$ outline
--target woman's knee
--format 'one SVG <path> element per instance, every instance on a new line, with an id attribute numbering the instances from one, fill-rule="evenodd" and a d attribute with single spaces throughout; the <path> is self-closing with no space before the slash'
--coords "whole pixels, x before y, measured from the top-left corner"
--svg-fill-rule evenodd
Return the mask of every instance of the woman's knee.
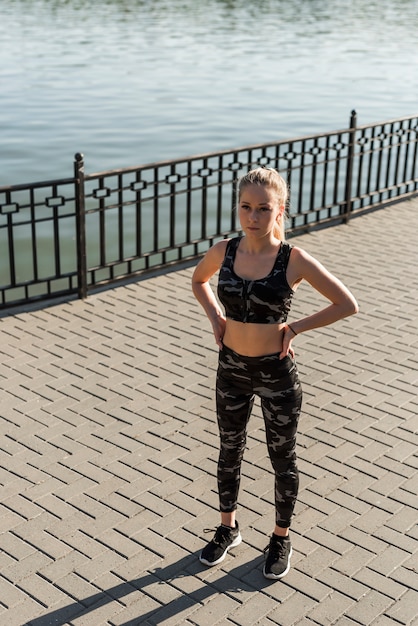
<path id="1" fill-rule="evenodd" d="M 228 463 L 233 463 L 242 460 L 246 444 L 246 431 L 242 432 L 234 433 L 230 431 L 220 431 L 220 459 Z"/>
<path id="2" fill-rule="evenodd" d="M 272 464 L 275 474 L 277 480 L 284 484 L 288 485 L 292 485 L 299 482 L 299 477 L 299 470 L 298 470 L 296 458 L 292 458 L 294 459 L 283 461 L 282 459 L 278 460 L 272 460 Z"/>

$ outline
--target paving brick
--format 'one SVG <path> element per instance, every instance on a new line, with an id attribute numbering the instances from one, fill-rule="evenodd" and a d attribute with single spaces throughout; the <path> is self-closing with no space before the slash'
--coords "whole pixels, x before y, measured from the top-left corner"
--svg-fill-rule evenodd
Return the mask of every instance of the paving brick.
<path id="1" fill-rule="evenodd" d="M 289 626 L 293 624 L 297 624 L 303 616 L 309 613 L 317 603 L 312 599 L 297 591 L 284 601 L 281 605 L 269 613 L 268 617 L 275 623 L 279 624 L 282 626 Z"/>
<path id="2" fill-rule="evenodd" d="M 354 469 L 349 466 L 349 461 L 346 463 L 342 463 L 326 456 L 316 462 L 318 468 L 323 468 L 325 477 L 329 474 L 341 479 L 339 482 L 339 485 L 345 485 L 346 481 L 352 482 L 359 473 Z M 322 479 L 318 484 L 317 493 L 321 488 Z"/>
<path id="3" fill-rule="evenodd" d="M 10 532 L 0 534 L 0 550 L 18 560 L 24 559 L 25 558 L 34 552 L 34 547 L 19 538 Z"/>
<path id="4" fill-rule="evenodd" d="M 29 537 L 28 539 L 36 550 L 40 552 L 54 560 L 58 559 L 66 555 L 70 552 L 71 548 L 63 542 L 51 536 L 47 530 L 45 531 L 40 531 Z"/>
<path id="5" fill-rule="evenodd" d="M 332 566 L 335 561 L 339 560 L 340 556 L 331 550 L 323 546 L 318 547 L 298 564 L 298 569 L 309 576 L 314 577 L 324 569 Z"/>
<path id="6" fill-rule="evenodd" d="M 418 572 L 416 566 L 416 555 L 414 555 L 414 562 L 410 564 L 409 561 L 405 562 L 403 566 L 397 568 L 391 573 L 390 578 L 395 581 L 403 585 L 405 589 L 412 589 L 418 592 Z"/>
<path id="7" fill-rule="evenodd" d="M 256 594 L 247 600 L 237 608 L 233 612 L 231 615 L 233 622 L 240 625 L 262 623 L 263 618 L 276 607 L 276 600 L 263 594 Z"/>
<path id="8" fill-rule="evenodd" d="M 191 618 L 194 624 L 198 626 L 207 626 L 207 624 L 216 624 L 223 619 L 225 615 L 233 614 L 236 609 L 241 605 L 224 594 L 220 595 L 211 599 L 201 607 L 194 611 Z"/>
<path id="9" fill-rule="evenodd" d="M 352 526 L 361 530 L 367 533 L 373 534 L 376 530 L 384 525 L 391 515 L 390 513 L 375 506 L 371 509 L 352 522 Z M 380 499 L 378 500 L 376 505 L 381 505 Z"/>
<path id="10" fill-rule="evenodd" d="M 405 592 L 405 588 L 400 584 L 396 585 L 393 580 L 392 580 L 386 576 L 380 574 L 367 567 L 359 571 L 354 577 L 355 579 L 373 589 L 397 601 Z"/>
<path id="11" fill-rule="evenodd" d="M 165 516 L 156 522 L 152 526 L 152 530 L 161 536 L 165 537 L 173 533 L 178 529 L 186 527 L 189 522 L 195 518 L 191 514 L 181 510 L 182 509 L 176 509 L 173 513 Z"/>
<path id="12" fill-rule="evenodd" d="M 366 512 L 370 509 L 370 505 L 349 494 L 345 493 L 339 489 L 327 495 L 327 499 L 337 504 L 341 507 L 347 509 L 350 513 L 350 518 L 348 519 L 355 519 L 355 514 L 360 515 Z M 352 513 L 354 517 L 351 517 Z"/>
<path id="13" fill-rule="evenodd" d="M 326 514 L 330 515 L 334 513 L 339 507 L 333 502 L 326 498 L 324 498 L 306 489 L 301 495 L 300 500 L 303 504 L 305 504 L 310 508 L 315 509 Z"/>
<path id="14" fill-rule="evenodd" d="M 145 549 L 128 560 L 121 561 L 112 565 L 110 571 L 122 579 L 137 586 L 138 582 L 142 580 L 143 574 L 147 579 L 147 572 L 161 566 L 163 560 L 161 556 L 154 551 Z"/>
<path id="15" fill-rule="evenodd" d="M 127 517 L 133 517 L 140 511 L 142 507 L 123 496 L 118 493 L 112 493 L 107 496 L 101 499 L 101 503 L 105 506 L 112 510 L 116 511 Z"/>
<path id="16" fill-rule="evenodd" d="M 346 575 L 347 576 L 351 577 L 358 571 L 366 566 L 372 561 L 374 557 L 373 553 L 358 546 L 354 546 L 351 550 L 340 557 L 333 562 L 333 568 Z"/>
<path id="17" fill-rule="evenodd" d="M 386 550 L 378 555 L 369 563 L 369 567 L 375 571 L 384 575 L 389 575 L 398 567 L 407 561 L 410 557 L 409 553 L 395 546 L 388 546 Z"/>
<path id="18" fill-rule="evenodd" d="M 132 622 L 126 622 L 126 610 L 121 615 L 124 619 L 120 621 L 112 620 L 115 625 L 125 626 L 128 623 L 134 624 L 138 623 L 146 625 L 163 624 L 166 626 L 174 626 L 178 624 L 193 624 L 185 618 L 192 616 L 194 612 L 198 608 L 195 601 L 184 594 L 172 602 L 163 607 L 151 598 L 145 597 L 135 604 L 130 606 L 131 611 L 127 614 L 132 616 Z"/>
<path id="19" fill-rule="evenodd" d="M 97 541 L 89 536 L 84 532 L 76 529 L 75 531 L 66 535 L 60 542 L 63 547 L 69 548 L 71 552 L 77 552 L 89 558 L 94 558 L 106 550 L 107 548 Z M 58 557 L 56 561 L 60 560 Z"/>
<path id="20" fill-rule="evenodd" d="M 6 623 L 10 626 L 20 626 L 23 624 L 28 624 L 32 625 L 34 622 L 33 618 L 43 614 L 45 611 L 45 607 L 29 596 L 25 596 L 22 600 L 23 601 L 11 609 L 7 611 Z"/>
<path id="21" fill-rule="evenodd" d="M 349 525 L 354 522 L 358 518 L 358 514 L 344 509 L 339 509 L 334 513 L 323 517 L 318 523 L 319 526 L 327 531 L 339 534 Z"/>
<path id="22" fill-rule="evenodd" d="M 52 561 L 47 556 L 41 553 L 34 551 L 24 558 L 14 563 L 11 563 L 2 569 L 2 574 L 7 580 L 16 584 L 22 580 L 30 576 L 49 565 Z"/>
<path id="23" fill-rule="evenodd" d="M 0 592 L 1 604 L 5 606 L 7 609 L 11 609 L 25 600 L 25 594 L 24 590 L 19 588 L 14 584 L 0 576 Z"/>
<path id="24" fill-rule="evenodd" d="M 159 520 L 162 516 L 144 507 L 139 513 L 132 517 L 124 519 L 114 526 L 120 532 L 129 537 L 132 537 L 141 532 L 144 528 L 152 527 L 155 522 Z"/>
<path id="25" fill-rule="evenodd" d="M 70 573 L 78 569 L 81 565 L 90 560 L 87 556 L 75 551 L 72 551 L 60 559 L 53 561 L 45 561 L 45 563 L 38 567 L 36 571 L 46 579 L 52 583 L 55 583 Z"/>
<path id="26" fill-rule="evenodd" d="M 188 495 L 182 492 L 171 493 L 167 498 L 167 501 L 171 503 L 172 505 L 185 511 L 194 517 L 199 515 L 203 515 L 207 512 L 207 508 L 205 504 L 196 500 Z"/>
<path id="27" fill-rule="evenodd" d="M 45 579 L 38 575 L 34 575 L 19 582 L 20 589 L 24 590 L 30 597 L 47 607 L 52 607 L 61 604 L 65 604 L 69 601 L 67 595 Z"/>
<path id="28" fill-rule="evenodd" d="M 303 590 L 303 593 L 317 602 L 322 602 L 330 594 L 330 588 L 317 580 L 316 576 L 323 569 L 327 569 L 327 564 L 324 562 L 322 567 L 321 567 L 316 571 L 314 576 L 310 570 L 310 566 L 312 565 L 312 560 L 308 565 L 308 558 L 300 560 L 292 571 L 292 574 L 288 576 L 286 583 L 297 591 Z M 306 571 L 301 571 L 302 568 Z"/>
<path id="29" fill-rule="evenodd" d="M 391 493 L 390 498 L 392 499 L 397 503 L 401 505 L 408 505 L 412 507 L 416 505 L 416 494 L 404 489 L 396 489 Z M 402 509 L 400 506 L 398 510 Z"/>
<path id="30" fill-rule="evenodd" d="M 309 534 L 309 530 L 315 526 L 322 523 L 323 521 L 327 519 L 326 515 L 318 511 L 306 509 L 296 515 L 292 524 L 292 528 L 297 532 L 301 534 Z"/>
<path id="31" fill-rule="evenodd" d="M 308 614 L 315 624 L 332 624 L 336 623 L 336 620 L 346 614 L 349 608 L 353 606 L 353 600 L 344 595 L 334 591 L 325 598 L 312 610 Z"/>
<path id="32" fill-rule="evenodd" d="M 337 536 L 333 533 L 327 531 L 319 527 L 316 527 L 310 530 L 309 537 L 310 540 L 329 549 L 333 552 L 337 554 L 342 555 L 351 549 L 352 545 L 350 542 L 343 539 Z"/>
<path id="33" fill-rule="evenodd" d="M 107 601 L 100 599 L 97 605 L 98 606 L 90 607 L 82 613 L 71 619 L 71 624 L 74 626 L 95 626 L 99 624 L 105 623 L 105 620 L 112 620 L 114 616 L 119 615 L 124 608 L 116 602 Z"/>
<path id="34" fill-rule="evenodd" d="M 37 505 L 29 500 L 23 497 L 19 494 L 15 494 L 12 498 L 8 498 L 3 500 L 2 504 L 7 508 L 16 513 L 27 520 L 33 519 L 39 515 L 43 512 L 41 508 Z"/>
<path id="35" fill-rule="evenodd" d="M 350 618 L 361 624 L 367 625 L 372 624 L 379 615 L 386 612 L 395 603 L 390 598 L 376 591 L 371 590 L 354 605 L 348 609 L 346 615 Z"/>
<path id="36" fill-rule="evenodd" d="M 402 476 L 408 478 L 413 475 L 414 475 L 415 471 L 410 467 L 406 464 L 402 464 L 397 461 L 390 459 L 385 455 L 375 461 L 376 465 L 377 465 L 396 475 Z"/>
<path id="37" fill-rule="evenodd" d="M 408 552 L 413 553 L 417 550 L 417 544 L 416 540 L 401 532 L 396 531 L 385 526 L 378 529 L 374 532 L 374 536 L 390 545 L 396 546 L 397 547 Z"/>

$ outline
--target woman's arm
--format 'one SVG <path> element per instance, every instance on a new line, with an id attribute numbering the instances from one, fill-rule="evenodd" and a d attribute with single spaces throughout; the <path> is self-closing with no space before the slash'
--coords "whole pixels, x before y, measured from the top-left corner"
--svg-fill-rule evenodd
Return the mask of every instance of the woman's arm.
<path id="1" fill-rule="evenodd" d="M 315 289 L 331 302 L 330 304 L 319 311 L 298 320 L 291 322 L 291 328 L 286 325 L 283 341 L 283 355 L 287 354 L 291 342 L 296 335 L 317 328 L 326 326 L 346 317 L 357 313 L 359 309 L 358 305 L 353 295 L 343 283 L 326 269 L 320 262 L 303 250 L 295 247 L 292 251 L 287 276 L 289 284 L 295 288 L 302 280 L 306 280 Z"/>
<path id="2" fill-rule="evenodd" d="M 212 326 L 217 345 L 222 349 L 222 341 L 225 330 L 225 318 L 219 306 L 209 282 L 212 277 L 219 269 L 225 255 L 227 240 L 223 240 L 210 248 L 203 258 L 195 268 L 192 279 L 192 287 L 194 295 L 203 308 Z"/>

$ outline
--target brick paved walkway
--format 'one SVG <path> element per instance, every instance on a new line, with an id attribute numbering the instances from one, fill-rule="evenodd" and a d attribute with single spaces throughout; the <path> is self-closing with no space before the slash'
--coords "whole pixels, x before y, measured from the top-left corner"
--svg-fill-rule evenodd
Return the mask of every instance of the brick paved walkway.
<path id="1" fill-rule="evenodd" d="M 283 581 L 272 583 L 262 577 L 263 551 L 273 524 L 272 479 L 267 459 L 259 405 L 254 410 L 245 460 L 239 516 L 244 541 L 220 566 L 206 570 L 196 556 L 209 537 L 202 531 L 218 523 L 215 473 L 218 441 L 214 415 L 213 391 L 216 350 L 207 322 L 189 290 L 192 267 L 91 296 L 85 303 L 75 301 L 0 318 L 1 443 L 0 448 L 0 621 L 8 626 L 91 625 L 130 626 L 144 624 L 325 626 L 418 624 L 417 440 L 418 420 L 418 202 L 416 198 L 355 219 L 351 223 L 301 236 L 292 240 L 314 254 L 347 283 L 360 302 L 360 315 L 297 338 L 295 345 L 306 396 L 298 447 L 302 482 L 293 528 L 294 553 L 291 571 Z M 305 285 L 297 293 L 292 320 L 312 310 L 320 299 Z"/>

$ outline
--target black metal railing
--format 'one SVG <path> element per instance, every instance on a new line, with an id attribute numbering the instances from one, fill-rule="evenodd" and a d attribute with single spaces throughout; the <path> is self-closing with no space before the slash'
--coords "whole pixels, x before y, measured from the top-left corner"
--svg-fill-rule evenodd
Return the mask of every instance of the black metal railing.
<path id="1" fill-rule="evenodd" d="M 58 296 L 77 295 L 83 299 L 91 289 L 200 256 L 216 240 L 237 232 L 239 228 L 234 212 L 236 179 L 244 172 L 257 165 L 273 167 L 285 174 L 291 189 L 288 229 L 290 235 L 324 224 L 349 220 L 350 216 L 386 203 L 413 195 L 418 190 L 418 115 L 365 126 L 357 126 L 354 110 L 347 129 L 266 144 L 262 144 L 129 168 L 85 175 L 82 155 L 76 154 L 73 177 L 67 179 L 0 187 L 0 308 Z"/>

